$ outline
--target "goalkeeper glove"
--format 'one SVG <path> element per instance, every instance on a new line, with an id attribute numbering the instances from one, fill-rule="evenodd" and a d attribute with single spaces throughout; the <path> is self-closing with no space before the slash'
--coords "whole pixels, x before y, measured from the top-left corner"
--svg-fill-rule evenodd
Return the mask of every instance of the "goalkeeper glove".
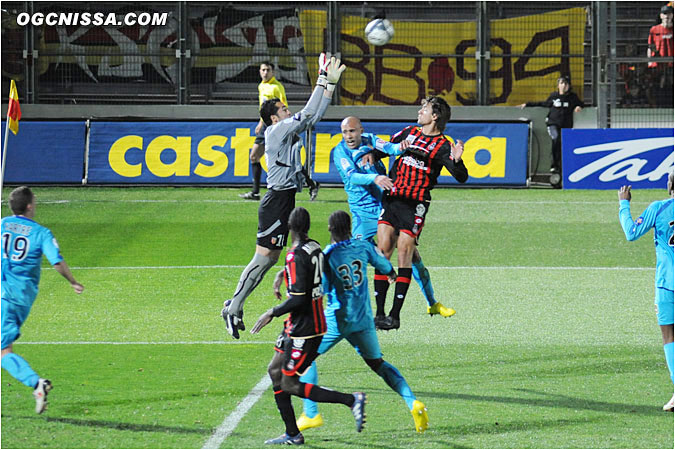
<path id="1" fill-rule="evenodd" d="M 330 58 L 327 58 L 326 53 L 322 53 L 319 57 L 319 70 L 318 72 L 319 74 L 316 85 L 326 88 L 328 83 L 327 78 L 327 69 L 330 62 Z"/>
<path id="2" fill-rule="evenodd" d="M 326 88 L 331 94 L 334 90 L 336 85 L 340 78 L 342 73 L 346 70 L 346 66 L 341 63 L 340 59 L 336 59 L 335 57 L 331 57 L 330 61 L 326 69 L 327 74 L 326 76 L 328 84 Z"/>

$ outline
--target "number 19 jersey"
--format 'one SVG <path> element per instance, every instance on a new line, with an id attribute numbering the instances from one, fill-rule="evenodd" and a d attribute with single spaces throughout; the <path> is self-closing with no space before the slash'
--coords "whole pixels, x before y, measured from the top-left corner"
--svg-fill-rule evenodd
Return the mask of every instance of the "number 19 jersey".
<path id="1" fill-rule="evenodd" d="M 44 254 L 53 266 L 63 260 L 58 244 L 51 231 L 34 221 L 22 216 L 11 216 L 2 219 L 1 223 L 2 245 L 2 299 L 21 306 L 31 306 L 37 296 L 41 270 L 42 255 Z"/>

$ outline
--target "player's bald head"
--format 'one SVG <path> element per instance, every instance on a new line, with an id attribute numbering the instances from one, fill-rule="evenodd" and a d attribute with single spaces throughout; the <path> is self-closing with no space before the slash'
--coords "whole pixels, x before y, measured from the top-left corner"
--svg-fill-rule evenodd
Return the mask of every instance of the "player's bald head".
<path id="1" fill-rule="evenodd" d="M 362 128 L 362 126 L 361 122 L 359 118 L 355 116 L 349 116 L 344 118 L 341 124 L 341 128 L 346 128 L 344 127 L 353 128 Z"/>
<path id="2" fill-rule="evenodd" d="M 341 130 L 344 141 L 348 148 L 353 149 L 358 148 L 361 144 L 361 135 L 363 132 L 363 128 L 360 119 L 354 116 L 349 116 L 344 118 L 341 124 Z"/>

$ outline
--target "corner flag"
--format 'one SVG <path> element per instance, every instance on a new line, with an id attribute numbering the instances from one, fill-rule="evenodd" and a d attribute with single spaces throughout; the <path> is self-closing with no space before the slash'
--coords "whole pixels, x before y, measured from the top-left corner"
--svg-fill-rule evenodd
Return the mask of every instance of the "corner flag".
<path id="1" fill-rule="evenodd" d="M 14 80 L 11 80 L 11 84 L 10 88 L 8 110 L 7 116 L 8 124 L 9 129 L 16 135 L 18 133 L 19 125 L 19 121 L 21 118 L 21 113 L 18 94 Z"/>

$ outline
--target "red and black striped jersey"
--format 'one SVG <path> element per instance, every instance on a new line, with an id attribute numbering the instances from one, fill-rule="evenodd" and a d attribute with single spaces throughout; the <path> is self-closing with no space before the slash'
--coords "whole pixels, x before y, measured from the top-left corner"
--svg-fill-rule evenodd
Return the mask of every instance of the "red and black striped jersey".
<path id="1" fill-rule="evenodd" d="M 323 307 L 323 293 L 322 284 L 323 262 L 324 255 L 318 242 L 309 239 L 295 244 L 287 251 L 284 272 L 284 277 L 287 288 L 288 299 L 282 304 L 274 308 L 274 316 L 290 313 L 285 322 L 286 331 L 292 338 L 307 338 L 326 334 L 327 327 Z"/>
<path id="2" fill-rule="evenodd" d="M 410 199 L 418 201 L 431 201 L 430 191 L 437 184 L 437 179 L 443 167 L 446 167 L 459 183 L 464 183 L 468 178 L 468 172 L 462 160 L 455 162 L 451 153 L 451 144 L 443 134 L 429 136 L 422 133 L 421 126 L 409 126 L 392 136 L 391 142 L 396 143 L 407 140 L 411 143 L 410 147 L 401 155 L 397 158 L 389 175 L 395 186 L 388 192 L 388 196 Z"/>

